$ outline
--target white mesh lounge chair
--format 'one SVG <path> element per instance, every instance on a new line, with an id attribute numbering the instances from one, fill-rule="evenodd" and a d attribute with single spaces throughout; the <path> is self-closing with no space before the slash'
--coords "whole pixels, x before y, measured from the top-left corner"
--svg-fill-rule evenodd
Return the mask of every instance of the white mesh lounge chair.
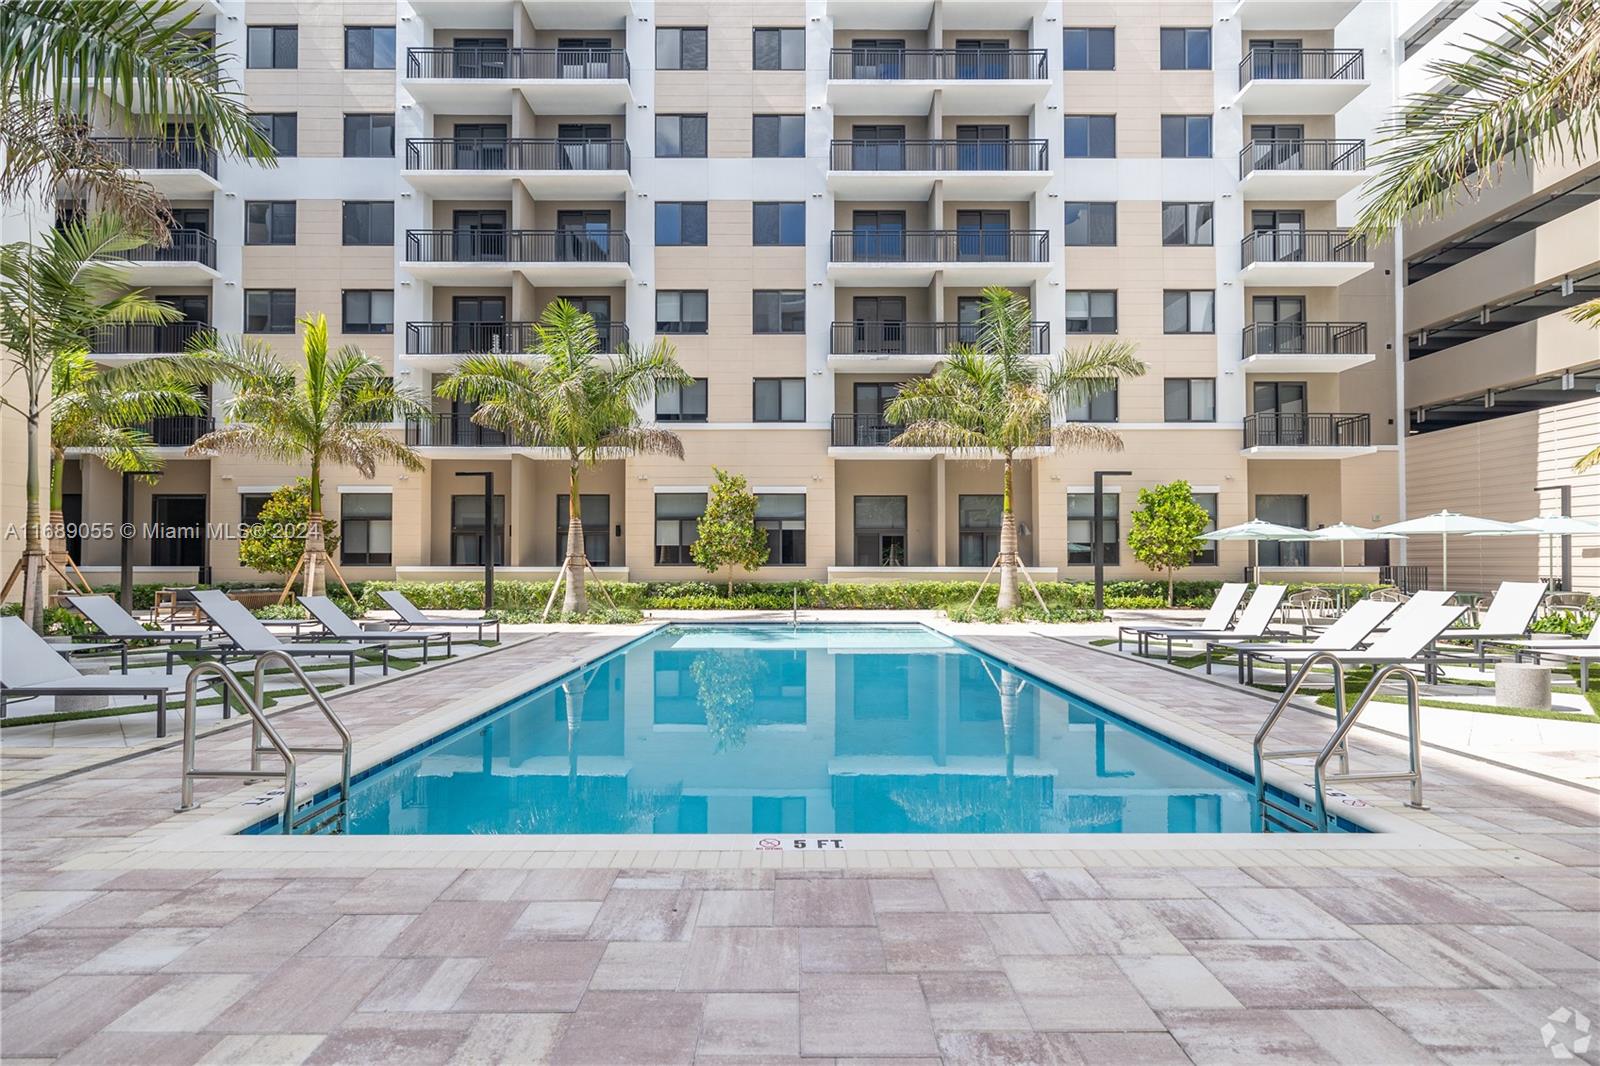
<path id="1" fill-rule="evenodd" d="M 494 633 L 493 639 L 497 644 L 500 640 L 498 619 L 487 616 L 472 618 L 459 618 L 428 615 L 417 608 L 398 590 L 379 591 L 379 596 L 398 617 L 400 624 L 407 627 L 458 628 L 473 628 L 477 630 L 478 639 L 482 640 L 485 627 L 493 627 Z"/>
<path id="2" fill-rule="evenodd" d="M 1346 666 L 1380 666 L 1426 662 L 1430 676 L 1435 672 L 1436 659 L 1427 651 L 1466 611 L 1466 606 L 1448 605 L 1426 606 L 1419 609 L 1362 648 L 1353 650 L 1315 649 L 1307 644 L 1293 650 L 1259 653 L 1256 658 L 1267 661 L 1279 662 L 1292 667 L 1303 665 L 1308 658 L 1318 655 L 1330 655 Z"/>
<path id="3" fill-rule="evenodd" d="M 226 643 L 215 648 L 204 649 L 199 654 L 223 661 L 227 659 L 253 657 L 269 651 L 283 651 L 296 658 L 308 657 L 347 658 L 348 680 L 352 685 L 355 680 L 356 657 L 369 649 L 357 644 L 338 642 L 284 642 L 265 628 L 244 606 L 219 590 L 197 590 L 194 595 L 201 609 L 223 632 Z M 387 647 L 381 647 L 383 673 L 388 673 Z M 169 670 L 173 657 L 182 653 L 179 649 L 168 649 Z"/>
<path id="4" fill-rule="evenodd" d="M 1600 660 L 1600 615 L 1587 637 L 1573 638 L 1539 637 L 1522 641 L 1509 642 L 1518 662 L 1527 656 L 1537 662 L 1547 658 L 1578 663 L 1580 673 L 1579 682 L 1581 691 L 1587 692 L 1591 664 Z"/>
<path id="5" fill-rule="evenodd" d="M 0 617 L 0 719 L 5 716 L 7 703 L 13 699 L 43 696 L 84 695 L 154 696 L 156 701 L 157 737 L 166 736 L 167 698 L 184 693 L 187 675 L 83 675 L 17 616 Z"/>
<path id="6" fill-rule="evenodd" d="M 1192 628 L 1178 628 L 1148 631 L 1139 635 L 1146 648 L 1151 637 L 1164 639 L 1166 661 L 1172 662 L 1172 647 L 1174 642 L 1196 642 L 1204 644 L 1209 641 L 1227 638 L 1259 638 L 1267 634 L 1269 625 L 1277 612 L 1287 589 L 1285 585 L 1258 585 L 1232 626 L 1214 631 L 1208 631 Z"/>
<path id="7" fill-rule="evenodd" d="M 1401 607 L 1397 602 L 1363 600 L 1354 604 L 1331 625 L 1311 641 L 1263 643 L 1255 642 L 1237 643 L 1235 638 L 1224 641 L 1208 641 L 1206 651 L 1206 672 L 1211 673 L 1213 651 L 1218 649 L 1238 655 L 1239 682 L 1253 681 L 1253 661 L 1256 657 L 1277 652 L 1295 652 L 1307 649 L 1345 651 L 1357 649 L 1370 638 L 1379 625 Z"/>
<path id="8" fill-rule="evenodd" d="M 328 597 L 300 595 L 299 601 L 333 638 L 346 642 L 390 646 L 398 644 L 420 646 L 424 663 L 429 659 L 429 642 L 438 640 L 444 641 L 446 658 L 451 654 L 452 636 L 449 632 L 408 630 L 400 632 L 366 630 L 353 620 Z"/>
<path id="9" fill-rule="evenodd" d="M 1443 638 L 1449 641 L 1472 641 L 1474 655 L 1479 661 L 1480 668 L 1487 664 L 1486 643 L 1518 640 L 1526 636 L 1543 601 L 1546 591 L 1545 582 L 1506 582 L 1501 583 L 1486 611 L 1482 614 L 1479 625 L 1474 628 L 1453 630 Z"/>
<path id="10" fill-rule="evenodd" d="M 1223 583 L 1205 616 L 1192 628 L 1198 631 L 1220 631 L 1225 629 L 1231 622 L 1248 589 L 1248 583 Z M 1162 623 L 1144 623 L 1120 626 L 1118 630 L 1117 645 L 1121 651 L 1125 634 L 1134 636 L 1138 639 L 1139 651 L 1144 652 L 1144 634 L 1155 632 L 1176 632 L 1183 628 Z"/>
<path id="11" fill-rule="evenodd" d="M 187 632 L 164 630 L 148 630 L 135 618 L 124 610 L 116 600 L 106 595 L 66 595 L 68 603 L 98 629 L 107 643 L 116 645 L 119 649 L 122 673 L 128 673 L 128 650 L 131 643 L 141 641 L 157 644 L 180 644 L 191 645 L 197 650 L 202 649 L 209 631 Z"/>

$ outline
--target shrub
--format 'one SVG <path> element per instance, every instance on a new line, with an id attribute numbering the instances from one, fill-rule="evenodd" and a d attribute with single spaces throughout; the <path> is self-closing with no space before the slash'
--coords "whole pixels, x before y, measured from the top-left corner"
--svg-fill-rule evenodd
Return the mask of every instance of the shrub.
<path id="1" fill-rule="evenodd" d="M 310 484 L 308 478 L 298 478 L 295 482 L 277 489 L 264 502 L 256 522 L 243 533 L 239 545 L 239 560 L 242 565 L 266 574 L 286 575 L 294 569 L 303 554 L 310 503 Z M 327 552 L 335 553 L 339 541 L 336 522 L 325 518 L 323 524 Z"/>

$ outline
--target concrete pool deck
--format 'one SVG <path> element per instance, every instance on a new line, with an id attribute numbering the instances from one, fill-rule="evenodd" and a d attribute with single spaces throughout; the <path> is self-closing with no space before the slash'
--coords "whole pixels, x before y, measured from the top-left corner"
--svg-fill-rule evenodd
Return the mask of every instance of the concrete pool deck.
<path id="1" fill-rule="evenodd" d="M 1023 1063 L 1535 1061 L 1578 1039 L 1577 1015 L 1600 1021 L 1600 799 L 1590 790 L 1431 750 L 1426 757 L 1428 812 L 1405 810 L 1403 785 L 1352 785 L 1343 790 L 1397 832 L 1364 836 L 1047 838 L 975 848 L 956 838 L 831 851 L 758 851 L 752 839 L 677 847 L 514 838 L 236 838 L 224 828 L 259 818 L 265 785 L 199 784 L 200 810 L 176 816 L 178 752 L 167 746 L 0 795 L 0 1055 L 6 1062 L 742 1062 L 890 1057 Z M 433 735 L 509 689 L 533 687 L 634 637 L 637 628 L 557 632 L 334 698 L 357 738 L 357 768 Z M 1160 729 L 1243 759 L 1266 705 L 1226 687 L 1022 629 L 990 630 L 973 642 L 1052 682 L 1112 693 Z M 1396 741 L 1361 729 L 1352 756 L 1359 770 L 1396 762 Z M 243 764 L 246 735 L 236 729 L 201 742 L 210 764 Z M 1327 719 L 1294 711 L 1284 722 L 1288 743 L 1325 737 Z M 317 714 L 291 710 L 276 719 L 288 735 L 322 739 Z M 327 763 L 306 765 L 301 779 L 326 777 Z M 1600 1037 L 1579 1057 L 1600 1063 Z"/>

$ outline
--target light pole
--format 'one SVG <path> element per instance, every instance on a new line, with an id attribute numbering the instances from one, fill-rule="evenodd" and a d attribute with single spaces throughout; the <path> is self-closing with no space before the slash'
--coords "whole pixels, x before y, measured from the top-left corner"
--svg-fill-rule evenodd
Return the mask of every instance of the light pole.
<path id="1" fill-rule="evenodd" d="M 1104 607 L 1104 555 L 1102 539 L 1104 479 L 1108 477 L 1133 476 L 1131 471 L 1095 471 L 1093 475 L 1093 524 L 1091 532 L 1091 549 L 1094 572 L 1094 607 L 1097 612 L 1103 611 Z"/>
<path id="2" fill-rule="evenodd" d="M 483 501 L 485 530 L 483 546 L 484 584 L 484 610 L 487 612 L 493 609 L 493 595 L 495 544 L 495 531 L 493 523 L 494 475 L 492 471 L 461 471 L 455 475 L 462 477 L 483 477 L 484 494 Z"/>
<path id="3" fill-rule="evenodd" d="M 121 525 L 119 531 L 123 534 L 120 547 L 120 576 L 119 603 L 125 611 L 131 612 L 133 605 L 133 566 L 131 556 L 131 546 L 133 527 L 133 478 L 141 476 L 153 476 L 160 471 L 125 471 L 122 475 Z"/>

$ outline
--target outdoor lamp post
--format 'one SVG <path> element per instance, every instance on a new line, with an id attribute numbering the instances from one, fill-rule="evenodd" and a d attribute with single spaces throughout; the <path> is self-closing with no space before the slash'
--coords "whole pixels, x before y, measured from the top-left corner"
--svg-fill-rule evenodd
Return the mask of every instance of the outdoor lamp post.
<path id="1" fill-rule="evenodd" d="M 1104 611 L 1103 575 L 1104 566 L 1102 537 L 1104 480 L 1107 477 L 1133 476 L 1131 471 L 1095 471 L 1093 475 L 1093 523 L 1091 533 L 1091 549 L 1094 572 L 1094 606 L 1097 611 Z"/>
<path id="2" fill-rule="evenodd" d="M 152 476 L 160 472 L 142 470 L 138 471 L 125 471 L 122 475 L 121 525 L 119 530 L 122 534 L 120 548 L 120 577 L 119 600 L 121 607 L 130 613 L 133 608 L 133 566 L 131 556 L 131 545 L 133 528 L 133 478 L 141 476 Z"/>
<path id="3" fill-rule="evenodd" d="M 493 592 L 495 551 L 493 522 L 494 476 L 492 471 L 460 471 L 455 476 L 466 477 L 483 477 L 484 494 L 483 498 L 485 530 L 483 552 L 484 578 L 484 611 L 490 611 L 493 607 Z"/>

